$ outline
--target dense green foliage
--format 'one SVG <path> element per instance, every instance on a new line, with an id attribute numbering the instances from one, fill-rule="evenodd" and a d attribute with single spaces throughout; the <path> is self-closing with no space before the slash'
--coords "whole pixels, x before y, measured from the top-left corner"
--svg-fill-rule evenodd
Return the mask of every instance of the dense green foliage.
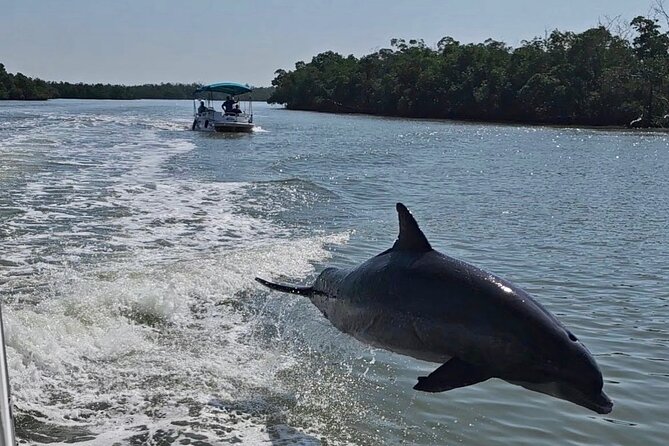
<path id="1" fill-rule="evenodd" d="M 44 100 L 54 98 L 85 99 L 191 99 L 194 92 L 202 84 L 176 84 L 168 83 L 131 86 L 104 84 L 92 84 L 61 82 L 48 82 L 38 79 L 29 78 L 20 73 L 13 75 L 6 72 L 4 65 L 0 63 L 0 99 L 21 100 Z M 252 96 L 254 100 L 267 100 L 273 91 L 273 87 L 262 87 L 254 89 Z M 245 100 L 246 95 L 241 98 Z"/>
<path id="2" fill-rule="evenodd" d="M 13 75 L 6 72 L 4 65 L 0 62 L 0 100 L 4 99 L 27 100 L 44 100 L 54 96 L 55 91 L 48 83 L 38 79 L 32 79 L 20 73 Z"/>
<path id="3" fill-rule="evenodd" d="M 175 84 L 169 83 L 129 86 L 106 84 L 88 84 L 80 83 L 74 84 L 66 82 L 53 82 L 49 84 L 55 88 L 56 94 L 52 97 L 75 99 L 188 99 L 192 98 L 193 91 L 200 86 L 197 84 Z"/>
<path id="4" fill-rule="evenodd" d="M 56 89 L 56 94 L 52 97 L 65 98 L 88 99 L 191 99 L 195 90 L 201 86 L 201 84 L 174 84 L 170 83 L 154 84 L 147 84 L 134 86 L 130 86 L 103 84 L 84 84 L 82 83 L 74 84 L 63 82 L 52 82 L 48 84 Z M 260 87 L 255 89 L 251 95 L 254 100 L 267 100 L 273 91 L 272 87 Z M 249 95 L 242 95 L 240 99 L 245 100 Z"/>
<path id="5" fill-rule="evenodd" d="M 661 31 L 657 20 L 637 17 L 630 24 L 634 36 L 632 40 L 615 35 L 602 25 L 580 33 L 554 31 L 546 37 L 524 42 L 515 50 L 503 43 L 489 39 L 479 44 L 462 44 L 449 37 L 442 38 L 435 48 L 430 48 L 421 40 L 392 39 L 390 49 L 383 49 L 360 58 L 352 56 L 345 57 L 330 51 L 319 54 L 308 63 L 298 62 L 292 71 L 277 70 L 272 84 L 277 88 L 268 102 L 285 104 L 290 109 L 362 113 L 397 116 L 588 125 L 630 125 L 631 121 L 640 126 L 664 126 L 669 124 L 669 35 Z"/>

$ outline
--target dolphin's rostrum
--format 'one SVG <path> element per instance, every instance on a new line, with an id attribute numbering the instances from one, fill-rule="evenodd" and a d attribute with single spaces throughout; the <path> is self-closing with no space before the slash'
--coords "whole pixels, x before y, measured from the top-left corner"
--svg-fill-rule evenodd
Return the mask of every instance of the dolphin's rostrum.
<path id="1" fill-rule="evenodd" d="M 326 268 L 309 288 L 275 284 L 256 277 L 258 282 L 274 290 L 308 296 L 312 302 L 336 328 L 368 344 L 419 359 L 443 364 L 426 377 L 419 377 L 414 389 L 429 392 L 441 392 L 478 383 L 494 377 L 539 392 L 567 400 L 601 414 L 610 413 L 614 404 L 604 393 L 602 375 L 594 359 L 583 344 L 550 313 L 524 291 L 511 283 L 476 267 L 433 250 L 411 213 L 403 204 L 397 203 L 400 229 L 399 236 L 392 248 L 351 269 Z"/>

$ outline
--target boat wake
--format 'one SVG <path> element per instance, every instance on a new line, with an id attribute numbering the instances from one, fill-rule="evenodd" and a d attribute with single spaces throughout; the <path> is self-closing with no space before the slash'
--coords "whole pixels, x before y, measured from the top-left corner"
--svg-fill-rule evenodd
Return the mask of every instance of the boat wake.
<path id="1" fill-rule="evenodd" d="M 304 237 L 293 227 L 268 219 L 278 211 L 268 198 L 282 194 L 266 183 L 260 189 L 253 183 L 228 183 L 178 178 L 172 173 L 175 159 L 196 149 L 177 129 L 136 125 L 143 118 L 131 115 L 124 120 L 65 114 L 26 140 L 19 138 L 0 148 L 17 152 L 14 175 L 5 179 L 9 193 L 3 205 L 4 248 L 0 287 L 6 296 L 5 323 L 8 360 L 19 438 L 35 443 L 130 444 L 215 444 L 241 442 L 251 444 L 317 444 L 326 435 L 330 444 L 349 444 L 355 420 L 339 426 L 330 416 L 345 418 L 356 401 L 355 388 L 367 385 L 365 378 L 347 372 L 321 383 L 311 376 L 323 373 L 321 351 L 346 349 L 347 343 L 323 333 L 322 326 L 307 301 L 278 299 L 259 290 L 252 277 L 278 271 L 293 277 L 309 277 L 317 264 L 330 258 L 328 246 L 347 243 L 349 232 Z M 322 400 L 329 395 L 339 395 L 342 413 L 336 414 L 330 401 L 326 411 Z M 113 137 L 100 136 L 103 123 L 114 126 Z M 275 188 L 297 187 L 277 182 Z"/>

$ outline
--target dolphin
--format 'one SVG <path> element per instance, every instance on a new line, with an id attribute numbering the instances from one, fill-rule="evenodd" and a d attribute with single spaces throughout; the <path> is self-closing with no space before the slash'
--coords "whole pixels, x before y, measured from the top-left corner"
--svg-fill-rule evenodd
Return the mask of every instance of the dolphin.
<path id="1" fill-rule="evenodd" d="M 566 400 L 601 414 L 610 413 L 614 404 L 603 391 L 603 378 L 594 358 L 577 337 L 525 291 L 508 281 L 462 261 L 447 256 L 433 249 L 412 215 L 403 204 L 397 203 L 396 207 L 399 217 L 399 236 L 392 247 L 352 269 L 325 268 L 311 286 L 295 286 L 272 283 L 260 278 L 255 280 L 274 290 L 306 296 L 336 328 L 367 344 L 421 360 L 443 364 L 427 376 L 419 377 L 414 389 L 427 392 L 442 392 L 479 383 L 494 377 L 525 388 Z"/>

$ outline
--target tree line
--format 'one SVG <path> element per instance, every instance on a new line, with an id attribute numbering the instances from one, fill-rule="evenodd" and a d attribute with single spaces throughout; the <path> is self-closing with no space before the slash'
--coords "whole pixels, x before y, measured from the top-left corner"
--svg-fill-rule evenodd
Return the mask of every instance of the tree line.
<path id="1" fill-rule="evenodd" d="M 31 78 L 19 73 L 15 74 L 7 73 L 4 65 L 0 62 L 0 100 L 44 100 L 57 98 L 78 99 L 191 99 L 194 91 L 203 85 L 196 83 L 187 84 L 173 83 L 149 84 L 130 86 L 98 83 L 94 84 L 61 82 L 50 82 L 35 78 Z M 267 100 L 273 91 L 273 87 L 260 87 L 255 89 L 251 95 L 254 100 Z M 248 95 L 239 98 L 245 99 Z"/>
<path id="2" fill-rule="evenodd" d="M 535 38 L 514 49 L 504 43 L 490 39 L 478 44 L 462 44 L 450 37 L 443 37 L 433 49 L 421 40 L 391 39 L 391 47 L 358 58 L 329 51 L 318 54 L 308 63 L 297 62 L 293 71 L 277 70 L 272 85 L 277 87 L 267 102 L 283 104 L 290 109 L 358 113 L 410 117 L 562 124 L 661 127 L 669 125 L 669 33 L 663 32 L 657 19 L 639 16 L 632 20 L 625 32 L 614 33 L 607 26 L 597 26 L 581 33 L 554 31 L 542 38 Z"/>

